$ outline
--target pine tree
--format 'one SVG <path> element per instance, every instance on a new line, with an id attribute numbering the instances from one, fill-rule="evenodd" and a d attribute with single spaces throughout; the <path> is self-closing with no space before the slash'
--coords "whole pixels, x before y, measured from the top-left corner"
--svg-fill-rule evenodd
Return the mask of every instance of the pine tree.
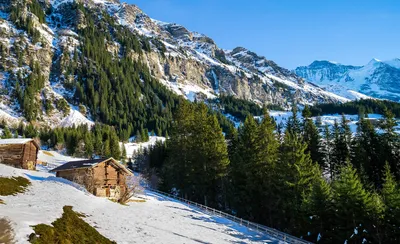
<path id="1" fill-rule="evenodd" d="M 112 157 L 118 160 L 121 158 L 121 153 L 119 139 L 117 135 L 115 130 L 112 127 L 109 139 L 110 154 L 111 156 Z"/>
<path id="2" fill-rule="evenodd" d="M 104 143 L 103 146 L 103 150 L 102 155 L 106 157 L 111 157 L 112 155 L 110 147 L 110 142 L 108 138 Z"/>
<path id="3" fill-rule="evenodd" d="M 231 186 L 233 189 L 230 196 L 231 203 L 239 216 L 249 217 L 253 216 L 252 203 L 251 199 L 252 195 L 249 196 L 248 185 L 252 183 L 250 179 L 247 178 L 252 174 L 249 170 L 251 169 L 251 165 L 256 165 L 257 159 L 256 153 L 255 153 L 258 146 L 257 141 L 258 125 L 252 116 L 248 116 L 244 122 L 243 126 L 239 128 L 236 140 L 231 141 L 232 145 L 229 146 L 231 163 L 230 166 L 230 172 Z"/>
<path id="4" fill-rule="evenodd" d="M 339 177 L 333 182 L 334 198 L 334 205 L 336 215 L 332 220 L 335 226 L 333 233 L 334 237 L 334 243 L 341 243 L 346 241 L 350 241 L 354 243 L 361 243 L 364 238 L 371 243 L 378 242 L 379 239 L 376 226 L 381 218 L 383 209 L 382 202 L 378 195 L 367 190 L 362 183 L 355 169 L 349 164 L 347 164 L 340 169 Z"/>
<path id="5" fill-rule="evenodd" d="M 390 167 L 392 171 L 396 173 L 396 178 L 400 181 L 400 136 L 395 132 L 395 128 L 397 125 L 394 115 L 390 110 L 384 109 L 384 115 L 383 119 L 380 123 L 380 127 L 384 132 L 379 139 L 379 144 L 381 148 L 381 152 L 379 158 L 381 162 L 388 162 Z"/>
<path id="6" fill-rule="evenodd" d="M 323 145 L 321 150 L 324 156 L 324 165 L 327 167 L 326 170 L 329 174 L 332 181 L 334 173 L 335 170 L 334 165 L 332 162 L 332 152 L 333 148 L 332 141 L 332 135 L 330 129 L 328 125 L 326 125 L 324 126 L 323 135 Z M 324 169 L 323 172 L 324 173 L 325 173 Z"/>
<path id="7" fill-rule="evenodd" d="M 286 131 L 284 140 L 280 150 L 280 161 L 278 170 L 280 179 L 282 182 L 283 189 L 280 190 L 280 197 L 282 198 L 281 209 L 282 213 L 281 226 L 287 226 L 289 232 L 298 234 L 301 232 L 303 222 L 300 214 L 303 196 L 308 195 L 311 190 L 311 188 L 315 181 L 319 176 L 318 165 L 313 163 L 309 154 L 306 153 L 307 145 L 297 136 L 292 134 L 288 131 Z"/>
<path id="8" fill-rule="evenodd" d="M 292 134 L 295 134 L 300 135 L 301 131 L 301 123 L 298 117 L 298 109 L 296 103 L 292 104 L 292 116 L 290 117 L 289 118 L 287 122 L 286 129 L 287 130 Z"/>
<path id="9" fill-rule="evenodd" d="M 311 112 L 308 106 L 306 105 L 303 111 L 303 116 L 304 120 L 303 125 L 303 139 L 306 144 L 307 142 L 307 151 L 305 152 L 309 153 L 313 162 L 318 163 L 322 169 L 325 169 L 326 167 L 323 154 L 321 152 L 321 137 L 319 132 L 318 129 L 314 123 L 311 118 Z"/>
<path id="10" fill-rule="evenodd" d="M 333 135 L 332 152 L 331 162 L 330 166 L 331 178 L 335 178 L 335 177 L 338 173 L 338 169 L 344 165 L 345 165 L 347 161 L 348 161 L 350 156 L 350 152 L 348 146 L 346 142 L 346 136 L 344 132 L 347 130 L 342 126 L 346 127 L 346 123 L 342 118 L 342 122 L 341 127 L 335 119 L 335 121 L 333 126 L 332 137 Z"/>
<path id="11" fill-rule="evenodd" d="M 399 230 L 400 226 L 400 190 L 398 184 L 395 179 L 394 175 L 391 173 L 389 164 L 387 162 L 384 169 L 384 181 L 381 192 L 382 198 L 385 206 L 384 213 L 384 243 L 399 243 L 400 239 L 400 234 Z"/>
<path id="12" fill-rule="evenodd" d="M 12 134 L 8 127 L 5 127 L 3 131 L 3 133 L 1 138 L 4 139 L 12 138 Z"/>
<path id="13" fill-rule="evenodd" d="M 274 187 L 277 182 L 277 176 L 275 172 L 279 158 L 279 147 L 280 145 L 275 132 L 276 125 L 269 115 L 265 109 L 264 114 L 264 119 L 257 127 L 254 148 L 248 148 L 248 150 L 252 150 L 253 159 L 246 164 L 247 170 L 246 178 L 247 184 L 246 188 L 252 194 L 247 196 L 251 201 L 252 214 L 255 220 L 265 223 L 272 224 L 276 216 L 274 216 L 275 210 L 279 208 L 279 197 Z M 241 150 L 237 153 L 240 154 Z"/>
<path id="14" fill-rule="evenodd" d="M 369 119 L 360 119 L 356 136 L 354 140 L 353 151 L 352 163 L 358 170 L 364 174 L 368 181 L 372 181 L 376 186 L 380 186 L 382 183 L 382 174 L 384 165 L 381 161 L 380 156 L 381 147 L 378 135 Z"/>
<path id="15" fill-rule="evenodd" d="M 192 160 L 192 156 L 191 152 L 192 148 L 190 141 L 192 135 L 191 132 L 194 121 L 194 109 L 192 104 L 183 102 L 179 107 L 174 116 L 175 123 L 171 129 L 171 133 L 167 142 L 169 145 L 169 156 L 164 166 L 163 171 L 164 186 L 168 191 L 174 187 L 180 190 L 182 194 L 182 197 L 189 198 L 191 191 L 191 186 L 192 172 L 189 167 Z"/>
<path id="16" fill-rule="evenodd" d="M 90 133 L 86 133 L 84 139 L 85 149 L 85 153 L 86 157 L 91 158 L 93 157 L 94 149 L 93 142 L 91 136 L 91 134 Z"/>
<path id="17" fill-rule="evenodd" d="M 333 220 L 335 216 L 335 210 L 333 204 L 333 194 L 331 186 L 324 178 L 320 175 L 314 183 L 312 187 L 311 191 L 304 199 L 302 206 L 302 208 L 305 214 L 306 223 L 304 227 L 303 236 L 308 240 L 316 243 L 318 242 L 329 243 L 333 242 L 332 237 L 333 239 L 332 232 L 334 228 L 331 220 Z"/>

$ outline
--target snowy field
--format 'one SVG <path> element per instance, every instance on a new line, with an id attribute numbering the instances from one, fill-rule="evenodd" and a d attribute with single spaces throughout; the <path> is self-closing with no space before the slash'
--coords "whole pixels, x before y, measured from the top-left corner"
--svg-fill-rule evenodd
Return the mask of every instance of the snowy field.
<path id="1" fill-rule="evenodd" d="M 84 220 L 93 226 L 104 236 L 119 243 L 284 243 L 254 231 L 248 229 L 226 219 L 208 215 L 177 201 L 173 201 L 148 191 L 143 197 L 147 201 L 143 203 L 131 203 L 127 207 L 102 198 L 95 197 L 74 186 L 67 181 L 45 172 L 36 172 L 17 169 L 0 164 L 0 176 L 22 176 L 30 179 L 32 184 L 25 193 L 14 196 L 0 197 L 5 201 L 6 205 L 0 205 L 0 218 L 4 217 L 11 220 L 15 233 L 16 243 L 28 243 L 27 238 L 33 231 L 31 226 L 42 223 L 49 224 L 62 215 L 62 206 L 71 205 L 75 211 L 85 214 Z"/>

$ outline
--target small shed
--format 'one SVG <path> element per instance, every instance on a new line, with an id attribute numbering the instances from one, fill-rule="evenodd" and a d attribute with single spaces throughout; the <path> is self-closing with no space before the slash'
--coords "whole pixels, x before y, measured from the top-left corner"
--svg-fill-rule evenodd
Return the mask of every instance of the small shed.
<path id="1" fill-rule="evenodd" d="M 103 159 L 98 159 L 75 161 L 68 162 L 50 171 L 51 172 L 55 172 L 57 177 L 61 177 L 85 186 L 87 190 L 96 196 L 119 199 L 121 195 L 125 193 L 126 189 L 126 177 L 132 175 L 132 172 L 116 160 L 112 158 Z"/>
<path id="2" fill-rule="evenodd" d="M 33 139 L 27 138 L 18 138 L 16 139 L 0 139 L 0 163 L 6 164 L 14 167 L 19 168 L 31 170 L 35 170 L 37 162 L 37 157 L 40 147 Z"/>

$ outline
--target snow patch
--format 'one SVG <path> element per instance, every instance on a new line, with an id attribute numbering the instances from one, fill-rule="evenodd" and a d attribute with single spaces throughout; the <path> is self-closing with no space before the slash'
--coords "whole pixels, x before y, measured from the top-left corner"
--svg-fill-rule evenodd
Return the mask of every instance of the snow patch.
<path id="1" fill-rule="evenodd" d="M 90 128 L 95 124 L 94 122 L 86 118 L 83 114 L 78 111 L 74 109 L 70 109 L 70 114 L 62 120 L 59 124 L 59 126 L 64 127 L 70 127 L 82 125 L 87 125 L 89 129 Z"/>

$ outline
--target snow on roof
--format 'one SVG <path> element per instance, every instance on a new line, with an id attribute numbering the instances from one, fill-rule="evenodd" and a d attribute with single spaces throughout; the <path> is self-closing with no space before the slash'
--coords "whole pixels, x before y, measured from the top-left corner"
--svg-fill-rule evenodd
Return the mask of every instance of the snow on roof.
<path id="1" fill-rule="evenodd" d="M 19 144 L 25 144 L 31 141 L 33 141 L 33 139 L 29 138 L 20 138 L 16 139 L 17 138 L 13 139 L 0 139 L 0 145 L 4 145 Z"/>

